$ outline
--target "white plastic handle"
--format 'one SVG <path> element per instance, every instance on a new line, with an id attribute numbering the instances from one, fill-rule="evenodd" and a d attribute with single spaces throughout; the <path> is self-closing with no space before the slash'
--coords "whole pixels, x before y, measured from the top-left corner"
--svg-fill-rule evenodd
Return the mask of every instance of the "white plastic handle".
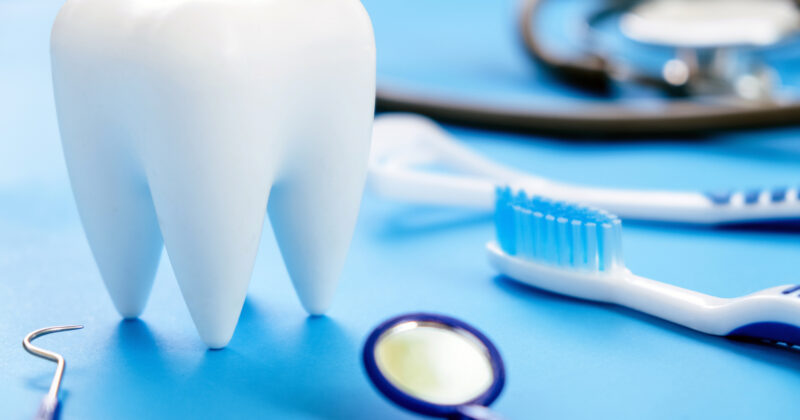
<path id="1" fill-rule="evenodd" d="M 432 120 L 414 114 L 383 114 L 375 119 L 369 181 L 372 189 L 384 197 L 423 204 L 460 206 L 492 211 L 494 204 L 494 191 L 497 186 L 510 186 L 516 190 L 524 190 L 529 195 L 538 195 L 552 199 L 591 205 L 614 213 L 625 219 L 698 224 L 710 224 L 772 220 L 800 219 L 800 191 L 796 188 L 784 189 L 782 200 L 772 200 L 769 191 L 760 191 L 756 202 L 745 203 L 745 194 L 741 192 L 734 194 L 724 204 L 716 203 L 706 195 L 701 193 L 654 190 L 650 191 L 588 187 L 556 182 L 502 166 L 471 151 L 455 140 Z"/>

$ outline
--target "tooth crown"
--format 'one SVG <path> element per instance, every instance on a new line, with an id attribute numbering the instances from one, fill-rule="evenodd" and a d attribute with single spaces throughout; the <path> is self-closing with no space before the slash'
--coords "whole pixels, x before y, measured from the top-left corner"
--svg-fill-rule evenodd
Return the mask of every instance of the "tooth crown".
<path id="1" fill-rule="evenodd" d="M 354 227 L 366 173 L 375 91 L 375 47 L 369 18 L 358 0 L 67 0 L 55 22 L 51 42 L 54 90 L 64 151 L 79 212 L 101 274 L 117 310 L 125 317 L 139 316 L 145 305 L 164 241 L 188 308 L 202 338 L 211 347 L 225 347 L 232 334 L 247 290 L 265 216 L 268 211 L 287 268 L 303 305 L 312 315 L 324 312 L 330 303 Z"/>

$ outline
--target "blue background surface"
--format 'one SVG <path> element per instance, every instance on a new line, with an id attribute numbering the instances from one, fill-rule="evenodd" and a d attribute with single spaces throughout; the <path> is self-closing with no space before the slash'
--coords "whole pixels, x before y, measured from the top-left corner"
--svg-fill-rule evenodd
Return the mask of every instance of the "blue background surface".
<path id="1" fill-rule="evenodd" d="M 62 159 L 51 92 L 48 47 L 49 28 L 62 0 L 0 0 L 0 419 L 29 419 L 47 388 L 55 365 L 26 355 L 19 342 L 27 332 L 48 325 L 83 323 L 86 329 L 44 337 L 39 344 L 63 353 L 69 362 L 63 389 L 64 419 L 217 418 L 412 418 L 380 397 L 369 385 L 359 361 L 360 346 L 372 327 L 388 317 L 409 311 L 435 311 L 459 317 L 487 333 L 502 351 L 509 372 L 506 388 L 494 408 L 508 418 L 784 418 L 794 416 L 797 390 L 800 385 L 800 354 L 706 336 L 621 308 L 578 301 L 527 288 L 497 277 L 484 260 L 483 245 L 493 234 L 489 218 L 470 212 L 419 207 L 382 201 L 368 193 L 333 308 L 327 317 L 309 319 L 299 305 L 267 225 L 248 296 L 231 346 L 221 351 L 207 351 L 197 336 L 181 298 L 167 257 L 163 259 L 147 309 L 139 321 L 121 322 L 103 288 L 77 216 Z M 698 140 L 665 139 L 640 143 L 575 143 L 556 139 L 449 127 L 472 147 L 499 161 L 557 179 L 603 186 L 686 189 L 785 185 L 800 181 L 800 130 L 789 128 L 729 134 Z M 373 18 L 379 50 L 379 81 L 399 87 L 467 95 L 496 101 L 550 104 L 580 95 L 542 83 L 518 49 L 512 26 L 515 4 L 511 1 L 445 0 L 364 1 Z M 735 296 L 774 285 L 798 282 L 799 233 L 749 230 L 711 230 L 627 224 L 623 235 L 628 265 L 635 273 L 720 296 Z"/>

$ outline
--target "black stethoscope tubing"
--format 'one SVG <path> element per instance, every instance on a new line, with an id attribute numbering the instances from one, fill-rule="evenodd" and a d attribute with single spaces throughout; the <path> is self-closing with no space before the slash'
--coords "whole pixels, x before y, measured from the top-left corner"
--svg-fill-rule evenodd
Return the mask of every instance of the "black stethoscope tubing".
<path id="1" fill-rule="evenodd" d="M 773 101 L 749 101 L 721 95 L 712 101 L 701 101 L 684 98 L 669 99 L 658 105 L 648 102 L 646 106 L 639 106 L 633 101 L 605 104 L 589 102 L 558 110 L 528 107 L 493 105 L 478 101 L 441 97 L 394 89 L 379 85 L 377 92 L 377 110 L 382 111 L 414 112 L 442 121 L 465 125 L 508 130 L 538 132 L 578 137 L 593 136 L 603 137 L 660 136 L 699 133 L 797 124 L 800 120 L 800 101 L 781 102 Z M 533 23 L 543 0 L 525 0 L 521 9 L 519 26 L 526 49 L 534 60 L 569 82 L 601 90 L 611 81 L 613 68 L 601 57 L 592 54 L 576 58 L 563 58 L 549 52 L 540 42 L 532 29 Z M 636 82 L 657 85 L 661 83 L 657 78 L 634 77 Z"/>

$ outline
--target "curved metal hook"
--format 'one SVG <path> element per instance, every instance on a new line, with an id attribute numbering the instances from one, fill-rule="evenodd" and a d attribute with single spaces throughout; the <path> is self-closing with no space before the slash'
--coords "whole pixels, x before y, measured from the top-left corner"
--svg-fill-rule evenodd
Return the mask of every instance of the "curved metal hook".
<path id="1" fill-rule="evenodd" d="M 41 336 L 56 332 L 80 329 L 84 327 L 81 325 L 73 325 L 69 326 L 58 326 L 39 329 L 28 334 L 23 340 L 23 346 L 26 351 L 31 354 L 57 363 L 57 367 L 48 393 L 44 399 L 37 415 L 37 419 L 52 419 L 58 404 L 58 394 L 65 366 L 65 360 L 60 354 L 40 348 L 31 344 L 31 341 Z"/>

